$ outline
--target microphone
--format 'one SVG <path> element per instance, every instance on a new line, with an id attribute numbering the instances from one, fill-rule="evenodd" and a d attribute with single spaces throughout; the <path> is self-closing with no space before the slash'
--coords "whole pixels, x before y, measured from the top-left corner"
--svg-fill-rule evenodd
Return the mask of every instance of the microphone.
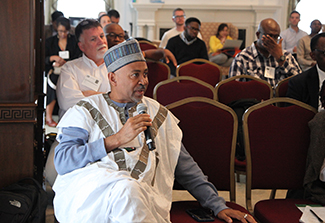
<path id="1" fill-rule="evenodd" d="M 150 128 L 149 125 L 145 131 L 144 131 L 146 142 L 147 145 L 150 151 L 154 150 L 156 149 L 155 144 L 151 136 Z M 147 114 L 147 106 L 145 104 L 141 103 L 139 104 L 138 104 L 137 108 L 137 112 L 140 114 Z"/>

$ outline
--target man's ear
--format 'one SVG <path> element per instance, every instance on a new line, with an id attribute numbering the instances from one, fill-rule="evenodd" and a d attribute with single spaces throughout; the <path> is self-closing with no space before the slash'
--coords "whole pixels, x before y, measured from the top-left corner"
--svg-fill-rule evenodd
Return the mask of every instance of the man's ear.
<path id="1" fill-rule="evenodd" d="M 83 43 L 79 41 L 78 44 L 79 49 L 83 52 L 84 52 L 84 48 Z"/>
<path id="2" fill-rule="evenodd" d="M 256 33 L 257 39 L 259 39 L 260 33 L 258 30 Z"/>
<path id="3" fill-rule="evenodd" d="M 112 72 L 109 72 L 108 74 L 108 78 L 111 84 L 112 85 L 116 86 L 116 82 L 117 84 L 116 79 L 116 74 Z"/>

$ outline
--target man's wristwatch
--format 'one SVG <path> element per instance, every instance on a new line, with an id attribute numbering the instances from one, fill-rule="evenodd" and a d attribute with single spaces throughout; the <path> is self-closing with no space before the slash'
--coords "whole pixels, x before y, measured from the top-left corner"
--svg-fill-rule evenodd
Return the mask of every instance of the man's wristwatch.
<path id="1" fill-rule="evenodd" d="M 278 61 L 277 59 L 277 62 L 281 62 L 285 61 L 285 57 L 286 58 L 283 54 L 282 57 L 281 55 Z"/>

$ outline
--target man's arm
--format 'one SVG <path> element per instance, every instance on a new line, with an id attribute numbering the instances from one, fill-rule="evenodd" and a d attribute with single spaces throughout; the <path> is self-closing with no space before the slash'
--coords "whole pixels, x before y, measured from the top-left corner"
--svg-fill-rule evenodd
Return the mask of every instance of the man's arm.
<path id="1" fill-rule="evenodd" d="M 225 200 L 221 197 L 218 196 L 217 190 L 212 183 L 207 180 L 207 176 L 204 175 L 202 171 L 197 164 L 190 155 L 185 148 L 183 144 L 182 144 L 180 153 L 177 165 L 175 171 L 175 179 L 197 199 L 203 207 L 207 207 L 214 211 L 216 216 L 221 210 L 229 208 L 225 204 Z"/>
<path id="2" fill-rule="evenodd" d="M 90 143 L 88 143 L 89 133 L 84 129 L 76 127 L 67 127 L 62 129 L 62 133 L 58 137 L 59 145 L 55 149 L 54 163 L 58 174 L 62 175 L 70 172 L 76 169 L 81 168 L 85 166 L 89 163 L 91 163 L 101 159 L 102 158 L 107 155 L 104 144 L 104 140 L 100 139 Z"/>
<path id="3" fill-rule="evenodd" d="M 248 215 L 245 220 L 244 215 L 246 214 L 236 210 L 230 209 L 225 205 L 225 200 L 219 196 L 217 191 L 213 184 L 207 180 L 207 176 L 204 175 L 202 171 L 197 164 L 190 155 L 182 143 L 180 153 L 177 165 L 175 171 L 175 176 L 176 180 L 196 198 L 200 203 L 203 207 L 210 208 L 218 218 L 222 219 L 227 222 L 232 222 L 231 218 L 237 219 L 243 222 L 250 222 L 257 223 L 251 215 Z"/>
<path id="4" fill-rule="evenodd" d="M 229 72 L 228 76 L 231 77 L 237 76 L 241 75 L 246 74 L 245 68 L 245 64 L 243 60 L 243 59 L 239 53 L 233 60 L 229 70 Z"/>
<path id="5" fill-rule="evenodd" d="M 151 59 L 157 61 L 161 59 L 165 59 L 166 61 L 166 63 L 172 62 L 172 63 L 176 68 L 177 66 L 177 62 L 174 56 L 170 51 L 171 50 L 165 49 L 160 48 L 158 49 L 152 49 L 144 51 L 144 55 L 146 59 Z"/>
<path id="6" fill-rule="evenodd" d="M 57 171 L 60 175 L 65 174 L 74 170 L 85 166 L 89 163 L 91 163 L 101 159 L 114 149 L 133 140 L 137 135 L 147 129 L 147 126 L 152 126 L 149 114 L 141 114 L 134 117 L 129 118 L 122 128 L 116 133 L 108 137 L 99 139 L 89 143 L 89 132 L 85 129 L 77 127 L 63 127 L 61 132 L 58 136 L 59 145 L 55 149 L 54 163 Z M 63 118 L 71 120 L 69 115 L 74 115 L 76 119 L 76 113 L 69 113 Z M 81 122 L 86 126 L 91 125 L 90 123 L 86 124 L 87 120 L 85 117 Z M 79 116 L 84 118 L 84 115 Z"/>

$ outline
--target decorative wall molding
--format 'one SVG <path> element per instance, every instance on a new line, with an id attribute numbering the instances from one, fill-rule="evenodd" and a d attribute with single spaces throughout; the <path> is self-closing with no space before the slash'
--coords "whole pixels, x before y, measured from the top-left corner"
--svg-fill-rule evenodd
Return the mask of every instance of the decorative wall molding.
<path id="1" fill-rule="evenodd" d="M 25 122 L 36 123 L 36 104 L 30 103 L 32 104 L 0 104 L 0 123 L 21 122 Z"/>
<path id="2" fill-rule="evenodd" d="M 182 8 L 185 10 L 187 17 L 193 16 L 198 18 L 203 22 L 231 22 L 240 29 L 246 29 L 246 46 L 250 45 L 256 38 L 255 34 L 260 21 L 265 18 L 273 18 L 278 21 L 280 27 L 284 27 L 286 19 L 285 16 L 286 9 L 284 6 L 286 1 L 281 2 L 266 0 L 256 0 L 248 2 L 231 0 L 230 2 L 218 1 L 208 1 L 204 4 L 199 4 L 195 1 L 185 3 L 185 1 L 180 1 L 176 4 L 171 1 L 165 1 L 165 3 L 151 3 L 145 0 L 138 0 L 135 2 L 130 2 L 130 7 L 135 11 L 135 19 L 133 22 L 136 28 L 136 33 L 132 36 L 146 38 L 150 40 L 159 40 L 159 32 L 161 28 L 165 29 L 175 26 L 171 19 L 171 14 L 174 9 L 178 7 Z"/>

